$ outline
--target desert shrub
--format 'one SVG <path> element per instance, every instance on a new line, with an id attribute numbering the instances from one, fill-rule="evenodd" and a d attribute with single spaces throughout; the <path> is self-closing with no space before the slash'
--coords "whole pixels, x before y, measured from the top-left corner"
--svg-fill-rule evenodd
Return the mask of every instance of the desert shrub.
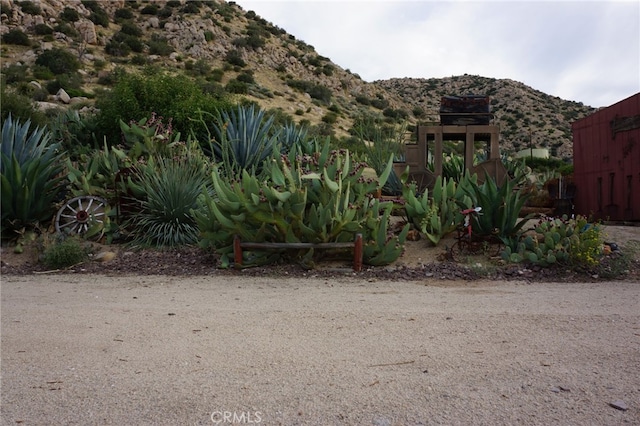
<path id="1" fill-rule="evenodd" d="M 158 5 L 154 4 L 149 4 L 140 10 L 140 14 L 147 15 L 157 15 L 159 10 L 159 9 Z"/>
<path id="2" fill-rule="evenodd" d="M 78 37 L 79 35 L 78 31 L 71 25 L 67 23 L 63 22 L 58 24 L 54 27 L 54 31 L 62 33 L 72 38 Z"/>
<path id="3" fill-rule="evenodd" d="M 220 68 L 215 68 L 217 69 L 212 70 L 210 75 L 210 79 L 213 81 L 220 82 L 222 79 L 224 75 L 224 70 Z"/>
<path id="4" fill-rule="evenodd" d="M 130 21 L 126 21 L 121 24 L 121 27 L 120 32 L 124 33 L 125 34 L 133 36 L 138 37 L 142 36 L 142 31 L 134 22 Z"/>
<path id="5" fill-rule="evenodd" d="M 49 35 L 53 34 L 54 30 L 49 26 L 45 24 L 38 24 L 34 27 L 34 31 L 36 35 Z"/>
<path id="6" fill-rule="evenodd" d="M 249 84 L 254 84 L 255 80 L 253 74 L 250 72 L 244 72 L 239 74 L 236 78 L 238 81 L 243 82 Z"/>
<path id="7" fill-rule="evenodd" d="M 80 63 L 74 55 L 64 49 L 55 48 L 45 51 L 37 57 L 35 64 L 48 67 L 55 75 L 76 72 L 80 67 Z"/>
<path id="8" fill-rule="evenodd" d="M 199 10 L 200 6 L 199 2 L 191 1 L 193 2 L 187 2 L 181 10 L 182 13 L 189 14 L 195 14 L 199 13 Z"/>
<path id="9" fill-rule="evenodd" d="M 337 120 L 338 117 L 336 113 L 334 112 L 328 111 L 322 118 L 322 122 L 329 124 L 334 124 Z"/>
<path id="10" fill-rule="evenodd" d="M 245 83 L 236 79 L 234 79 L 229 81 L 225 87 L 225 90 L 230 93 L 235 94 L 247 94 L 248 92 L 248 85 Z"/>
<path id="11" fill-rule="evenodd" d="M 195 63 L 191 61 L 190 65 L 185 64 L 185 68 L 193 74 L 193 75 L 202 76 L 210 74 L 211 70 L 211 65 L 207 60 L 203 59 L 198 59 Z"/>
<path id="12" fill-rule="evenodd" d="M 42 260 L 43 264 L 50 269 L 63 269 L 82 263 L 88 259 L 88 255 L 81 243 L 77 238 L 67 237 L 60 237 L 63 239 L 54 241 L 55 242 L 44 249 Z"/>
<path id="13" fill-rule="evenodd" d="M 379 97 L 370 100 L 370 105 L 380 110 L 383 110 L 389 106 L 389 101 L 383 98 Z"/>
<path id="14" fill-rule="evenodd" d="M 173 15 L 173 11 L 170 7 L 166 7 L 167 6 L 164 7 L 158 11 L 158 17 L 162 19 L 166 19 L 172 16 Z"/>
<path id="15" fill-rule="evenodd" d="M 154 55 L 167 56 L 174 52 L 173 46 L 170 46 L 165 38 L 153 35 L 149 43 L 149 54 Z"/>
<path id="16" fill-rule="evenodd" d="M 126 8 L 120 8 L 116 10 L 114 14 L 114 19 L 115 17 L 116 21 L 127 20 L 133 19 L 134 16 L 132 11 L 130 9 Z"/>
<path id="17" fill-rule="evenodd" d="M 46 89 L 40 88 L 32 84 L 24 82 L 20 82 L 16 87 L 16 93 L 20 94 L 28 97 L 35 101 L 42 101 L 46 100 L 49 94 Z"/>
<path id="18" fill-rule="evenodd" d="M 241 52 L 237 50 L 230 50 L 225 57 L 225 61 L 229 64 L 235 66 L 241 67 L 245 67 L 247 63 L 243 60 Z"/>
<path id="19" fill-rule="evenodd" d="M 131 59 L 131 64 L 140 66 L 144 66 L 149 64 L 150 62 L 149 58 L 146 55 L 142 54 L 135 54 Z"/>
<path id="20" fill-rule="evenodd" d="M 131 47 L 127 43 L 122 41 L 110 40 L 105 47 L 105 52 L 110 55 L 118 57 L 126 57 L 131 51 Z"/>
<path id="21" fill-rule="evenodd" d="M 80 16 L 78 12 L 74 9 L 69 7 L 65 7 L 59 16 L 60 20 L 68 22 L 75 22 L 79 20 Z"/>
<path id="22" fill-rule="evenodd" d="M 98 1 L 94 0 L 81 0 L 81 2 L 87 9 L 91 11 L 89 18 L 94 24 L 102 26 L 106 28 L 109 26 L 109 17 L 105 10 L 101 7 Z"/>
<path id="23" fill-rule="evenodd" d="M 31 1 L 20 1 L 22 2 L 17 2 L 21 9 L 24 13 L 32 15 L 40 15 L 42 12 L 40 6 L 35 3 Z"/>
<path id="24" fill-rule="evenodd" d="M 32 69 L 33 77 L 39 80 L 49 80 L 55 78 L 55 75 L 48 67 L 40 65 L 34 65 Z"/>
<path id="25" fill-rule="evenodd" d="M 197 117 L 200 111 L 206 111 L 213 112 L 220 108 L 228 108 L 230 104 L 226 98 L 213 96 L 205 94 L 195 82 L 180 76 L 171 76 L 160 73 L 155 73 L 148 75 L 120 73 L 114 74 L 114 86 L 112 90 L 97 97 L 96 105 L 99 110 L 98 117 L 98 131 L 105 135 L 109 145 L 120 142 L 120 120 L 127 122 L 149 117 L 154 113 L 167 119 L 171 118 L 175 131 L 180 132 L 184 135 L 190 135 L 193 131 L 198 140 L 207 141 L 206 130 L 197 123 L 193 118 Z"/>
<path id="26" fill-rule="evenodd" d="M 71 73 L 67 74 L 61 74 L 56 76 L 54 80 L 51 80 L 46 83 L 46 87 L 47 91 L 51 94 L 56 94 L 60 89 L 64 89 L 71 96 L 76 96 L 72 92 L 78 93 L 82 93 L 81 88 L 82 82 L 82 78 L 80 74 L 76 73 Z"/>
<path id="27" fill-rule="evenodd" d="M 26 81 L 28 76 L 27 77 L 28 66 L 19 64 L 11 64 L 3 69 L 2 68 L 2 73 L 7 84 L 10 84 L 22 81 Z"/>
<path id="28" fill-rule="evenodd" d="M 138 53 L 142 52 L 144 48 L 142 41 L 137 37 L 139 36 L 129 34 L 122 31 L 120 31 L 112 37 L 111 41 L 117 43 L 124 43 L 129 47 L 131 51 Z"/>
<path id="29" fill-rule="evenodd" d="M 371 100 L 367 97 L 362 95 L 357 95 L 355 99 L 357 103 L 368 106 L 369 105 L 371 104 Z"/>
<path id="30" fill-rule="evenodd" d="M 18 45 L 29 46 L 31 43 L 27 34 L 22 31 L 18 29 L 13 29 L 8 32 L 2 35 L 2 41 L 7 44 Z"/>
<path id="31" fill-rule="evenodd" d="M 24 121 L 30 120 L 35 126 L 45 126 L 48 120 L 45 114 L 36 108 L 32 99 L 28 97 L 12 91 L 7 91 L 4 83 L 2 83 L 2 89 L 0 94 L 0 98 L 2 101 L 0 104 L 0 110 L 1 120 L 4 122 L 11 113 L 15 120 Z"/>

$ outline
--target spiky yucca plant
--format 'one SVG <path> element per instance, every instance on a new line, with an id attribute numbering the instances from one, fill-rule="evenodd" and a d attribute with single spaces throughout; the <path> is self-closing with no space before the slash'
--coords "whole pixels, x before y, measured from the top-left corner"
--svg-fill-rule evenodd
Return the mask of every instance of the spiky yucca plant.
<path id="1" fill-rule="evenodd" d="M 192 213 L 192 209 L 196 208 L 198 198 L 206 184 L 206 172 L 201 162 L 188 159 L 164 159 L 160 158 L 140 167 L 140 180 L 130 184 L 134 192 L 139 198 L 140 211 L 136 213 L 126 222 L 125 227 L 130 230 L 133 238 L 133 243 L 144 246 L 165 247 L 174 247 L 195 244 L 198 240 L 199 230 Z"/>
<path id="2" fill-rule="evenodd" d="M 13 120 L 10 115 L 4 122 L 2 128 L 2 141 L 0 147 L 0 166 L 2 218 L 2 237 L 11 237 L 13 232 L 23 228 L 33 226 L 50 220 L 55 212 L 54 203 L 63 189 L 63 178 L 59 176 L 62 170 L 62 155 L 58 150 L 58 144 L 50 144 L 51 134 L 44 128 L 30 129 L 31 124 L 30 119 L 23 123 Z"/>

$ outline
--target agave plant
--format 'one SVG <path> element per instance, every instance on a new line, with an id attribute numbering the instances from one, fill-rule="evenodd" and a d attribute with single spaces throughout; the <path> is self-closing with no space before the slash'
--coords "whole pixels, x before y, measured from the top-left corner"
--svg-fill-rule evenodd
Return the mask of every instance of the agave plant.
<path id="1" fill-rule="evenodd" d="M 64 189 L 63 178 L 59 176 L 63 168 L 62 154 L 58 150 L 58 144 L 50 144 L 51 134 L 44 128 L 36 128 L 30 132 L 31 120 L 22 123 L 15 121 L 9 116 L 2 125 L 2 140 L 0 148 L 0 165 L 2 217 L 2 237 L 8 237 L 9 232 L 36 225 L 50 220 L 55 212 L 54 203 L 60 197 L 60 193 Z"/>
<path id="2" fill-rule="evenodd" d="M 526 222 L 532 215 L 520 218 L 520 212 L 528 197 L 521 189 L 516 189 L 514 180 L 508 180 L 499 188 L 493 179 L 488 176 L 480 186 L 475 180 L 466 179 L 462 185 L 462 189 L 471 199 L 474 206 L 482 207 L 482 214 L 474 216 L 473 232 L 479 235 L 492 235 L 506 242 L 518 234 Z"/>
<path id="3" fill-rule="evenodd" d="M 133 238 L 133 243 L 144 246 L 167 247 L 174 247 L 193 244 L 198 241 L 199 231 L 191 210 L 196 208 L 198 198 L 203 191 L 206 184 L 206 172 L 201 163 L 184 158 L 180 159 L 169 159 L 159 158 L 139 167 L 140 172 L 138 181 L 129 183 L 133 192 L 137 195 L 139 202 L 139 211 L 128 219 L 124 225 L 130 231 Z"/>
<path id="4" fill-rule="evenodd" d="M 265 111 L 258 108 L 254 105 L 249 106 L 239 105 L 236 110 L 219 112 L 215 118 L 214 129 L 214 138 L 211 142 L 211 150 L 216 160 L 222 163 L 223 171 L 230 176 L 240 177 L 243 170 L 252 170 L 257 172 L 261 170 L 265 160 L 279 153 L 280 147 L 278 143 L 278 132 L 273 131 L 274 116 L 265 116 Z"/>

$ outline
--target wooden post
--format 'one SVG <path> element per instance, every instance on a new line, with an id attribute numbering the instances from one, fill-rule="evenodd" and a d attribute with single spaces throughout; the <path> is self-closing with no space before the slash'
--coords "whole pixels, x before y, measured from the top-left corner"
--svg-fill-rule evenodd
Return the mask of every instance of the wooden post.
<path id="1" fill-rule="evenodd" d="M 242 264 L 242 260 L 243 258 L 241 242 L 240 238 L 237 234 L 236 236 L 235 234 L 233 243 L 234 251 L 234 267 L 236 268 L 240 268 Z"/>
<path id="2" fill-rule="evenodd" d="M 359 272 L 362 270 L 363 262 L 363 243 L 362 234 L 358 233 L 355 240 L 354 247 L 354 265 L 353 267 L 354 271 Z"/>

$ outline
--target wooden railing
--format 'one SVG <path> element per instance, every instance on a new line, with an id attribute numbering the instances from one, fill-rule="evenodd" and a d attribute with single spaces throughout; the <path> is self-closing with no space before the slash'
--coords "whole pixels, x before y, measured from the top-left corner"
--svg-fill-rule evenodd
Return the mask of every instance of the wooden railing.
<path id="1" fill-rule="evenodd" d="M 363 240 L 361 234 L 356 234 L 355 240 L 351 242 L 310 243 L 281 243 L 259 242 L 242 242 L 240 238 L 237 234 L 234 238 L 234 262 L 237 267 L 241 267 L 243 259 L 242 248 L 251 249 L 260 249 L 264 250 L 275 249 L 334 249 L 353 248 L 353 267 L 354 271 L 358 272 L 362 270 L 363 262 Z"/>

